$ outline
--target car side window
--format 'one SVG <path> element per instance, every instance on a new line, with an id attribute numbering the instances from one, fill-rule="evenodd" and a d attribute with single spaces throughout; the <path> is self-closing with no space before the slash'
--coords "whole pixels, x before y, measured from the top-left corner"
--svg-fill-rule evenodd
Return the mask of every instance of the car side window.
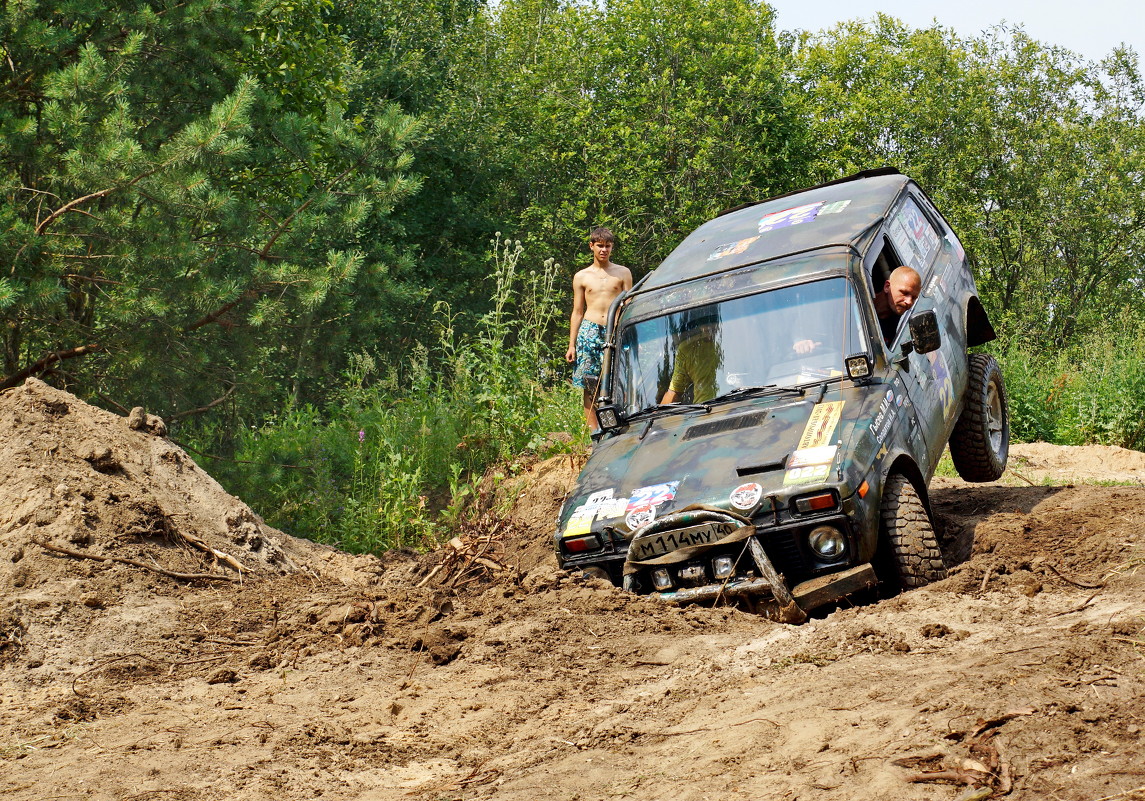
<path id="1" fill-rule="evenodd" d="M 928 268 L 941 243 L 941 237 L 934 225 L 913 197 L 908 195 L 890 216 L 887 231 L 899 255 L 905 260 L 900 263 L 911 267 L 916 270 L 925 282 Z"/>

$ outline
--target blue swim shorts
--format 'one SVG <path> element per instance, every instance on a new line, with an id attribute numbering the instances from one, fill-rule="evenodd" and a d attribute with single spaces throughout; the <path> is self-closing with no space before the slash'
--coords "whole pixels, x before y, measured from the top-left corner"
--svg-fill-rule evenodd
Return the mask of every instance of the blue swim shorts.
<path id="1" fill-rule="evenodd" d="M 602 357 L 605 340 L 605 327 L 587 320 L 582 320 L 576 339 L 576 359 L 572 382 L 575 387 L 584 389 L 595 390 L 601 370 Z"/>

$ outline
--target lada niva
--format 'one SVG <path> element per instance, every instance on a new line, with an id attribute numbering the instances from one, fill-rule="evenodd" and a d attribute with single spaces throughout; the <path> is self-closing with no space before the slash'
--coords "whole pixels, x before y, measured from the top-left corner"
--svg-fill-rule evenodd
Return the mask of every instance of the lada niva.
<path id="1" fill-rule="evenodd" d="M 734 603 L 782 621 L 799 622 L 812 609 L 867 588 L 907 589 L 945 578 L 946 569 L 932 521 L 927 487 L 948 442 L 958 475 L 969 481 L 995 481 L 1006 467 L 1009 429 L 1003 376 L 993 357 L 967 350 L 996 338 L 958 238 L 919 185 L 892 169 L 878 169 L 726 212 L 698 228 L 610 309 L 597 412 L 601 425 L 590 456 L 559 514 L 554 540 L 561 565 L 670 602 Z M 875 299 L 893 270 L 905 264 L 917 272 L 922 290 L 895 327 L 880 319 Z"/>

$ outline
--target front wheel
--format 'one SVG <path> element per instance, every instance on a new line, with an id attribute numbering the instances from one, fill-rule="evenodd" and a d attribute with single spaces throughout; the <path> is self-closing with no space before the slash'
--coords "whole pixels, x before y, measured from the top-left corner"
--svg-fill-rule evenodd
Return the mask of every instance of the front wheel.
<path id="1" fill-rule="evenodd" d="M 916 490 L 906 477 L 895 474 L 889 476 L 884 487 L 880 510 L 881 528 L 878 548 L 883 552 L 878 559 L 883 567 L 881 579 L 895 589 L 904 590 L 922 586 L 946 578 L 947 573 L 928 512 Z"/>
<path id="2" fill-rule="evenodd" d="M 1009 433 L 1007 401 L 1001 369 L 991 355 L 972 353 L 969 357 L 969 378 L 966 390 L 964 407 L 951 435 L 949 443 L 952 460 L 959 475 L 966 481 L 985 482 L 997 480 L 1005 471 L 1008 455 Z"/>

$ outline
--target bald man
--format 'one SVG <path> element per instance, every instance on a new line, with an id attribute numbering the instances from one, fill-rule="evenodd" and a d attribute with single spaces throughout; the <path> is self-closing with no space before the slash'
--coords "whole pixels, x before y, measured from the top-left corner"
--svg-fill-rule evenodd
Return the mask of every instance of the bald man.
<path id="1" fill-rule="evenodd" d="M 921 278 L 915 270 L 907 266 L 900 266 L 893 271 L 885 282 L 881 291 L 874 295 L 873 300 L 876 313 L 885 342 L 889 346 L 894 339 L 900 319 L 916 302 L 921 292 Z"/>

